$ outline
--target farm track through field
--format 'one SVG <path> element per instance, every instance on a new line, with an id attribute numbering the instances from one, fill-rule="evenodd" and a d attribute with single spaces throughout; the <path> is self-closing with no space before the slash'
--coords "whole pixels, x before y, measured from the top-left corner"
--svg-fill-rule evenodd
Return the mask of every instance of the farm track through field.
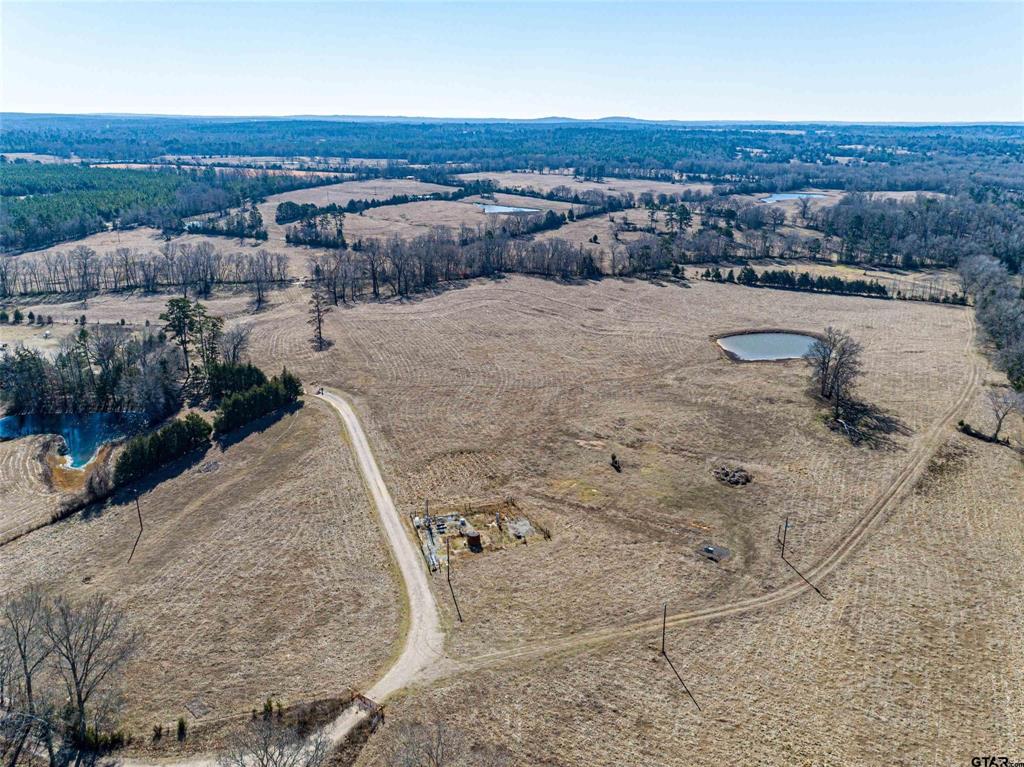
<path id="1" fill-rule="evenodd" d="M 436 603 L 418 552 L 404 528 L 354 410 L 341 396 L 328 392 L 321 396 L 340 413 L 364 481 L 376 508 L 404 582 L 408 604 L 408 631 L 398 658 L 366 695 L 377 702 L 406 687 L 469 669 L 486 668 L 517 660 L 536 658 L 593 647 L 622 638 L 658 632 L 662 624 L 661 615 L 626 625 L 608 627 L 477 656 L 453 664 L 444 654 L 444 639 Z M 970 401 L 982 377 L 982 368 L 973 349 L 975 324 L 972 316 L 967 314 L 971 330 L 965 352 L 970 358 L 969 373 L 956 399 L 913 450 L 907 463 L 878 494 L 845 534 L 818 561 L 803 572 L 809 581 L 819 585 L 851 555 L 885 517 L 912 489 L 931 459 L 947 438 L 949 426 Z M 792 579 L 787 585 L 766 594 L 721 605 L 668 615 L 667 626 L 678 627 L 739 615 L 782 604 L 811 591 L 811 586 L 799 579 Z M 368 714 L 352 705 L 327 727 L 331 742 L 338 743 Z M 173 761 L 124 760 L 125 767 L 213 767 L 217 763 L 209 756 Z"/>
<path id="2" fill-rule="evenodd" d="M 914 486 L 927 464 L 945 441 L 948 427 L 969 402 L 981 380 L 982 370 L 973 351 L 975 328 L 973 316 L 968 315 L 971 330 L 965 352 L 970 358 L 970 371 L 955 402 L 948 408 L 913 451 L 909 460 L 886 487 L 879 492 L 863 514 L 823 557 L 803 572 L 807 579 L 818 586 L 855 551 L 888 510 L 892 510 Z M 659 616 L 625 626 L 594 630 L 552 640 L 543 640 L 528 646 L 474 656 L 459 664 L 460 668 L 484 668 L 510 661 L 543 656 L 599 645 L 616 639 L 660 631 L 663 617 Z M 670 627 L 689 625 L 746 613 L 786 602 L 811 590 L 811 586 L 798 578 L 785 586 L 763 595 L 738 601 L 730 604 L 671 614 L 667 618 L 666 625 Z"/>

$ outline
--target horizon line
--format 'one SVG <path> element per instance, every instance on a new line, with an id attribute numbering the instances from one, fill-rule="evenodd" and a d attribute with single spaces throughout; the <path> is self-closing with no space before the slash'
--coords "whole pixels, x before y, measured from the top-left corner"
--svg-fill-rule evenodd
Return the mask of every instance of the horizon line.
<path id="1" fill-rule="evenodd" d="M 869 120 L 803 119 L 785 120 L 781 119 L 689 118 L 644 118 L 625 115 L 610 115 L 598 117 L 575 117 L 552 115 L 533 117 L 501 117 L 497 116 L 479 117 L 457 116 L 329 114 L 302 113 L 290 114 L 214 114 L 119 112 L 100 112 L 8 111 L 0 111 L 0 117 L 74 117 L 148 119 L 247 120 L 301 120 L 373 122 L 385 122 L 522 123 L 538 122 L 567 123 L 635 123 L 657 125 L 777 125 L 889 126 L 922 127 L 932 126 L 955 127 L 997 126 L 1002 127 L 1024 126 L 1024 120 Z"/>

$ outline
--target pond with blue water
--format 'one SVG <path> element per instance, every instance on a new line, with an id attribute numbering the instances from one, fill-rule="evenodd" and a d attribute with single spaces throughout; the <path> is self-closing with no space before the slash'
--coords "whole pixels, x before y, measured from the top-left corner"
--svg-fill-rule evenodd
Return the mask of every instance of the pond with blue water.
<path id="1" fill-rule="evenodd" d="M 800 199 L 805 198 L 825 198 L 827 195 L 816 193 L 775 193 L 761 199 L 762 203 L 769 203 Z"/>
<path id="2" fill-rule="evenodd" d="M 500 214 L 523 213 L 531 213 L 540 212 L 540 209 L 522 207 L 518 207 L 492 204 L 487 204 L 475 203 L 487 214 Z"/>
<path id="3" fill-rule="evenodd" d="M 808 335 L 786 332 L 755 332 L 725 336 L 717 339 L 718 344 L 731 356 L 742 361 L 757 361 L 795 359 L 803 357 L 810 349 L 816 339 Z"/>
<path id="4" fill-rule="evenodd" d="M 83 468 L 97 453 L 102 445 L 143 431 L 147 425 L 145 417 L 134 413 L 87 413 L 83 414 L 41 414 L 15 415 L 0 417 L 0 440 L 10 439 L 39 434 L 52 434 L 61 436 L 67 448 L 68 465 L 73 468 Z"/>

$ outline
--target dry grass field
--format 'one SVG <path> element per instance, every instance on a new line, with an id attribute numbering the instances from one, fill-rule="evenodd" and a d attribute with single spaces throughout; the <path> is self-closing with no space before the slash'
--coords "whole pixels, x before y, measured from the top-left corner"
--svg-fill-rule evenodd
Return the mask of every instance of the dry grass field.
<path id="1" fill-rule="evenodd" d="M 414 692 L 389 707 L 389 721 L 440 720 L 462 729 L 478 751 L 491 744 L 508 753 L 510 765 L 623 765 L 761 764 L 768 765 L 960 765 L 979 755 L 1004 755 L 1019 760 L 1024 736 L 1024 652 L 1019 638 L 1024 584 L 1020 530 L 1024 520 L 1024 476 L 1019 457 L 1007 450 L 951 433 L 915 491 L 826 585 L 827 603 L 810 592 L 779 608 L 668 631 L 667 651 L 702 709 L 698 713 L 660 654 L 659 632 L 630 636 L 573 652 L 466 671 Z M 394 731 L 385 730 L 363 751 L 359 766 L 377 765 Z"/>
<path id="2" fill-rule="evenodd" d="M 415 180 L 403 179 L 370 179 L 372 180 L 353 181 L 292 191 L 268 197 L 265 202 L 257 206 L 261 214 L 270 239 L 283 242 L 285 238 L 285 226 L 275 223 L 275 213 L 278 205 L 287 201 L 303 204 L 311 203 L 321 206 L 333 204 L 344 205 L 353 199 L 364 200 L 386 199 L 398 195 L 425 195 L 438 192 L 452 192 L 454 188 Z M 351 216 L 346 218 L 346 223 L 351 220 Z"/>
<path id="3" fill-rule="evenodd" d="M 0 545 L 27 531 L 46 523 L 58 506 L 60 496 L 47 483 L 45 474 L 46 464 L 42 456 L 46 451 L 47 437 L 34 436 L 8 441 L 0 441 Z"/>
<path id="4" fill-rule="evenodd" d="M 302 408 L 224 448 L 214 447 L 201 459 L 144 491 L 140 497 L 145 529 L 130 565 L 128 559 L 139 530 L 135 507 L 129 498 L 34 532 L 0 548 L 0 593 L 10 593 L 33 581 L 77 595 L 104 592 L 126 608 L 133 626 L 144 632 L 144 642 L 125 679 L 126 725 L 136 733 L 148 733 L 151 725 L 185 716 L 191 721 L 244 714 L 273 694 L 286 704 L 361 687 L 375 678 L 392 654 L 400 629 L 402 601 L 380 530 L 334 414 L 327 406 L 313 399 Z M 4 450 L 0 464 L 5 477 L 17 474 Z"/>
<path id="5" fill-rule="evenodd" d="M 81 158 L 75 157 L 65 157 L 49 154 L 44 154 L 32 152 L 3 152 L 3 156 L 10 161 L 23 160 L 30 162 L 45 164 L 64 164 L 80 162 Z"/>
<path id="6" fill-rule="evenodd" d="M 518 189 L 546 194 L 558 187 L 566 187 L 579 192 L 594 190 L 602 191 L 608 194 L 618 194 L 631 193 L 637 196 L 646 192 L 656 195 L 663 194 L 670 195 L 696 191 L 711 193 L 712 184 L 702 183 L 679 183 L 642 179 L 629 179 L 609 178 L 603 181 L 586 181 L 574 179 L 571 175 L 559 173 L 505 172 L 480 172 L 476 173 L 461 174 L 459 178 L 467 182 L 477 180 L 492 180 L 500 187 Z"/>
<path id="7" fill-rule="evenodd" d="M 449 641 L 456 656 L 481 653 L 531 640 L 649 617 L 663 601 L 695 607 L 771 591 L 781 579 L 771 547 L 779 522 L 790 516 L 792 557 L 799 564 L 818 560 L 854 522 L 876 492 L 886 486 L 935 420 L 955 402 L 969 373 L 971 326 L 965 309 L 769 291 L 700 283 L 688 288 L 611 280 L 579 287 L 513 277 L 399 305 L 364 305 L 330 314 L 326 334 L 336 345 L 324 354 L 310 350 L 297 297 L 257 316 L 254 355 L 258 361 L 286 361 L 310 383 L 328 383 L 353 394 L 400 509 L 417 511 L 426 499 L 436 504 L 512 497 L 554 536 L 549 541 L 459 561 L 458 582 L 468 622 L 455 628 Z M 830 323 L 851 331 L 866 347 L 867 371 L 861 396 L 898 418 L 905 430 L 885 449 L 854 448 L 819 422 L 819 407 L 808 397 L 804 363 L 736 364 L 725 358 L 709 338 L 714 333 L 761 327 L 817 331 Z M 744 465 L 754 476 L 754 483 L 738 489 L 716 482 L 711 470 L 720 465 Z M 707 542 L 729 549 L 732 556 L 714 565 L 698 552 Z M 625 469 L 617 475 L 607 463 L 614 451 Z M 451 605 L 442 588 L 438 601 Z"/>
<path id="8" fill-rule="evenodd" d="M 272 293 L 269 308 L 251 315 L 245 294 L 222 294 L 207 303 L 211 313 L 254 324 L 251 358 L 269 370 L 287 364 L 310 386 L 329 384 L 351 395 L 400 512 L 509 499 L 551 537 L 480 554 L 458 553 L 452 576 L 466 623 L 457 623 L 443 573 L 432 577 L 448 630 L 453 672 L 390 703 L 388 722 L 434 717 L 463 727 L 476 744 L 504 747 L 515 765 L 691 764 L 695 761 L 780 764 L 963 763 L 976 753 L 1013 753 L 1024 719 L 1018 616 L 1024 576 L 1019 549 L 1024 479 L 1019 454 L 934 427 L 969 390 L 981 366 L 969 310 L 957 307 L 754 289 L 695 281 L 687 287 L 615 279 L 577 284 L 514 277 L 468 283 L 429 297 L 337 308 L 327 319 L 328 352 L 313 351 L 304 317 L 308 292 L 298 287 Z M 0 582 L 13 588 L 31 580 L 114 594 L 147 631 L 146 655 L 130 672 L 132 726 L 174 718 L 193 703 L 210 717 L 246 710 L 272 692 L 292 701 L 363 685 L 380 671 L 397 636 L 400 602 L 371 512 L 334 418 L 319 402 L 308 406 L 143 495 L 147 531 L 131 566 L 122 565 L 136 534 L 133 506 L 120 505 L 33 533 L 2 549 Z M 879 449 L 854 446 L 825 427 L 802 362 L 735 363 L 718 351 L 713 335 L 758 327 L 818 332 L 829 324 L 848 330 L 865 346 L 866 373 L 859 393 L 902 425 Z M 658 636 L 628 628 L 669 612 L 691 611 L 769 594 L 797 579 L 778 558 L 774 540 L 780 521 L 789 516 L 788 559 L 805 570 L 830 553 L 910 460 L 942 444 L 911 495 L 886 512 L 863 544 L 819 584 L 828 602 L 809 591 L 788 602 L 726 618 L 671 627 L 668 650 L 703 709 L 698 714 L 659 654 Z M 155 322 L 167 297 L 90 299 L 89 321 Z M 754 476 L 749 486 L 727 487 L 711 475 L 718 466 L 742 466 Z M 358 764 L 379 765 L 391 728 L 372 737 Z M 700 554 L 708 543 L 730 552 L 719 564 Z M 970 422 L 987 423 L 977 391 Z M 75 304 L 52 304 L 53 311 L 78 316 Z M 608 466 L 613 451 L 623 465 L 621 475 Z"/>
<path id="9" fill-rule="evenodd" d="M 385 239 L 392 236 L 411 238 L 425 233 L 431 229 L 438 226 L 456 230 L 463 226 L 473 228 L 488 224 L 491 217 L 501 218 L 502 214 L 486 214 L 481 204 L 494 204 L 515 207 L 535 208 L 541 211 L 553 210 L 557 212 L 567 211 L 574 206 L 566 203 L 554 202 L 528 196 L 496 194 L 493 200 L 473 197 L 452 201 L 420 201 L 369 209 L 360 215 L 346 215 L 344 220 L 345 236 L 349 241 L 374 238 Z"/>

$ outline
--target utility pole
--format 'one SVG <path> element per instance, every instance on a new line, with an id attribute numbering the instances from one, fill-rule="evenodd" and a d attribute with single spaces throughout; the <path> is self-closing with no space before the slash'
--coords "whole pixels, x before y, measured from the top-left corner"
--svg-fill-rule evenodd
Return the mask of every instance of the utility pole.
<path id="1" fill-rule="evenodd" d="M 663 610 L 663 628 L 662 632 L 661 653 L 664 657 L 666 654 L 666 636 L 667 614 L 667 602 L 665 602 Z"/>
<path id="2" fill-rule="evenodd" d="M 817 586 L 810 582 L 785 556 L 785 548 L 788 529 L 788 515 L 781 529 L 781 540 L 778 541 L 781 543 L 781 559 L 809 586 L 825 601 L 829 601 Z"/>

